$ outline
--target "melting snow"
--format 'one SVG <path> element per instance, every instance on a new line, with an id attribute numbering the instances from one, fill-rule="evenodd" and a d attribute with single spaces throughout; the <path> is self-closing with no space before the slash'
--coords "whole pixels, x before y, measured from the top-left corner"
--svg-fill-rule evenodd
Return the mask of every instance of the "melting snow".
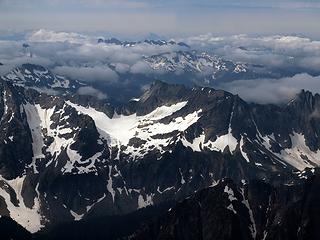
<path id="1" fill-rule="evenodd" d="M 114 202 L 115 194 L 115 192 L 112 185 L 113 185 L 113 183 L 111 175 L 112 168 L 113 167 L 109 166 L 109 177 L 107 185 L 107 188 L 110 193 L 112 197 L 113 202 Z"/>
<path id="2" fill-rule="evenodd" d="M 145 200 L 144 197 L 140 194 L 138 198 L 138 209 L 143 208 L 144 208 L 153 204 L 153 203 L 152 196 L 153 198 L 152 194 L 150 195 L 148 195 L 147 193 L 146 198 Z"/>
<path id="3" fill-rule="evenodd" d="M 28 124 L 31 132 L 32 138 L 33 158 L 32 164 L 34 172 L 37 173 L 36 167 L 35 163 L 36 159 L 45 157 L 43 153 L 42 152 L 42 147 L 44 146 L 43 137 L 41 130 L 41 125 L 40 127 L 41 120 L 38 113 L 37 108 L 29 103 L 28 103 L 24 105 L 25 112 L 27 117 Z"/>
<path id="4" fill-rule="evenodd" d="M 82 113 L 90 116 L 94 121 L 101 136 L 109 141 L 110 146 L 116 146 L 120 149 L 120 145 L 128 145 L 129 140 L 135 137 L 146 142 L 139 149 L 132 146 L 127 146 L 126 151 L 131 153 L 132 156 L 140 156 L 150 149 L 155 148 L 159 149 L 161 152 L 163 147 L 169 145 L 171 142 L 171 138 L 159 138 L 153 136 L 160 134 L 170 133 L 174 131 L 178 131 L 181 132 L 185 130 L 200 118 L 199 114 L 203 110 L 199 110 L 182 117 L 177 117 L 167 124 L 161 123 L 158 121 L 164 118 L 170 116 L 181 109 L 186 106 L 187 102 L 181 102 L 168 106 L 162 106 L 143 116 L 138 116 L 134 114 L 128 116 L 115 114 L 111 119 L 104 113 L 98 111 L 91 107 L 88 108 L 68 102 L 68 104 Z M 118 154 L 119 157 L 120 152 Z"/>
<path id="5" fill-rule="evenodd" d="M 214 141 L 208 140 L 209 141 L 205 142 L 205 137 L 204 133 L 198 137 L 194 139 L 192 143 L 191 143 L 184 138 L 181 139 L 183 145 L 187 147 L 191 147 L 193 151 L 199 152 L 203 150 L 204 146 L 212 151 L 218 151 L 223 152 L 226 147 L 229 146 L 230 152 L 233 153 L 236 148 L 238 144 L 238 142 L 236 138 L 232 135 L 231 130 L 227 134 L 216 137 L 218 138 Z"/>
<path id="6" fill-rule="evenodd" d="M 290 149 L 286 149 L 283 151 L 281 151 L 281 157 L 288 163 L 296 168 L 300 170 L 302 170 L 307 167 L 311 168 L 315 166 L 311 164 L 313 163 L 319 166 L 320 164 L 320 149 L 316 152 L 311 151 L 309 147 L 306 145 L 306 141 L 304 136 L 301 134 L 295 132 L 290 136 L 291 138 L 292 146 Z M 303 157 L 303 155 L 307 157 L 309 161 L 306 161 Z"/>
<path id="7" fill-rule="evenodd" d="M 78 214 L 75 212 L 71 210 L 70 209 L 70 214 L 73 216 L 75 221 L 77 221 L 81 220 L 84 215 L 85 214 Z"/>
<path id="8" fill-rule="evenodd" d="M 238 144 L 238 140 L 233 136 L 232 131 L 231 123 L 232 121 L 234 111 L 232 110 L 229 122 L 228 131 L 228 133 L 224 135 L 219 136 L 218 135 L 216 140 L 214 141 L 209 140 L 205 144 L 205 136 L 203 132 L 199 137 L 198 137 L 194 139 L 192 143 L 188 142 L 185 138 L 181 140 L 184 146 L 190 147 L 195 151 L 200 151 L 205 147 L 211 150 L 223 152 L 226 147 L 228 146 L 231 153 L 233 153 L 235 150 Z"/>
<path id="9" fill-rule="evenodd" d="M 292 144 L 292 148 L 286 148 L 279 153 L 273 153 L 278 157 L 297 169 L 301 171 L 308 167 L 309 168 L 313 168 L 315 165 L 320 166 L 320 149 L 316 152 L 311 151 L 309 147 L 306 144 L 305 136 L 299 133 L 294 132 L 290 136 Z M 275 141 L 274 134 L 260 138 L 263 140 L 262 144 L 269 150 L 271 150 L 271 146 L 270 141 Z"/>
<path id="10" fill-rule="evenodd" d="M 242 203 L 246 206 L 249 212 L 251 223 L 250 229 L 253 239 L 256 239 L 256 235 L 257 231 L 256 230 L 256 226 L 252 210 L 250 206 L 249 201 L 245 198 L 244 189 L 241 189 L 241 192 L 243 199 Z"/>
<path id="11" fill-rule="evenodd" d="M 139 125 L 143 124 L 152 123 L 152 121 L 155 121 L 171 115 L 185 106 L 188 102 L 183 102 L 175 104 L 171 106 L 163 106 L 156 109 L 150 113 L 144 116 L 138 116 L 134 114 L 127 116 L 114 114 L 113 118 L 109 118 L 105 113 L 98 111 L 91 107 L 87 108 L 79 105 L 74 104 L 69 101 L 67 103 L 71 106 L 75 108 L 80 112 L 84 114 L 88 115 L 94 120 L 99 131 L 101 135 L 107 139 L 111 140 L 111 145 L 117 145 L 117 141 L 120 141 L 122 145 L 127 145 L 130 139 L 134 137 L 139 129 L 138 130 Z M 159 133 L 163 133 L 161 130 Z"/>
<path id="12" fill-rule="evenodd" d="M 243 138 L 243 136 L 241 136 L 240 145 L 240 150 L 242 155 L 249 164 L 250 161 L 248 155 L 244 152 L 243 147 L 244 143 Z"/>
<path id="13" fill-rule="evenodd" d="M 234 193 L 232 189 L 226 185 L 224 189 L 224 192 L 228 194 L 228 198 L 230 202 L 230 205 L 226 208 L 232 211 L 236 214 L 237 214 L 237 213 L 233 207 L 232 202 L 233 201 L 238 199 L 236 197 L 235 199 Z"/>
<path id="14" fill-rule="evenodd" d="M 32 208 L 28 208 L 25 204 L 22 195 L 21 196 L 23 183 L 25 179 L 25 176 L 11 180 L 5 180 L 0 175 L 0 181 L 4 181 L 8 185 L 15 191 L 18 200 L 19 202 L 17 207 L 11 201 L 10 195 L 5 189 L 6 185 L 0 189 L 0 194 L 4 199 L 8 209 L 10 213 L 10 217 L 13 219 L 32 233 L 39 231 L 43 226 L 41 223 L 42 218 L 40 212 L 40 202 L 37 196 L 34 200 L 34 204 Z"/>
<path id="15" fill-rule="evenodd" d="M 202 134 L 198 137 L 194 139 L 193 139 L 192 143 L 191 143 L 184 138 L 181 139 L 183 145 L 187 147 L 190 147 L 193 151 L 198 152 L 202 151 L 202 145 L 203 145 L 205 140 L 205 136 L 204 133 Z"/>
<path id="16" fill-rule="evenodd" d="M 76 151 L 71 149 L 70 147 L 74 142 L 73 136 L 66 139 L 62 134 L 71 133 L 78 128 L 72 129 L 68 127 L 62 126 L 59 125 L 57 128 L 50 128 L 53 123 L 51 119 L 53 114 L 58 114 L 63 112 L 63 108 L 58 111 L 57 112 L 55 107 L 46 109 L 42 107 L 38 104 L 33 105 L 27 102 L 24 107 L 26 114 L 28 123 L 32 136 L 33 144 L 32 142 L 33 152 L 33 160 L 32 165 L 35 173 L 37 173 L 36 166 L 36 159 L 43 158 L 45 157 L 42 151 L 43 146 L 45 146 L 44 139 L 43 130 L 45 130 L 47 136 L 53 137 L 52 143 L 47 147 L 46 151 L 51 153 L 53 157 L 51 161 L 45 164 L 46 166 L 50 165 L 57 155 L 60 154 L 62 149 L 65 149 L 69 159 L 65 165 L 62 170 L 64 173 L 71 172 L 77 162 L 81 160 L 81 156 Z M 91 158 L 86 160 L 92 162 L 86 167 L 78 167 L 78 173 L 91 172 L 94 168 L 94 164 L 97 159 L 101 154 L 100 155 L 96 155 Z M 60 119 L 61 120 L 65 120 L 65 117 Z"/>

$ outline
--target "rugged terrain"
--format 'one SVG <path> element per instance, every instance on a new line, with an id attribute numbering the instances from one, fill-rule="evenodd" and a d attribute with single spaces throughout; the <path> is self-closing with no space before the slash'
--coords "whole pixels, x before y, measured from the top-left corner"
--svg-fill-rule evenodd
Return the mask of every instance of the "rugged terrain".
<path id="1" fill-rule="evenodd" d="M 0 84 L 0 143 L 0 215 L 9 216 L 32 233 L 63 223 L 82 220 L 88 221 L 103 217 L 129 214 L 148 206 L 158 206 L 167 202 L 180 201 L 200 190 L 217 185 L 213 190 L 204 190 L 190 199 L 209 194 L 200 201 L 205 201 L 215 195 L 224 199 L 223 189 L 229 181 L 221 183 L 221 179 L 227 178 L 232 180 L 228 186 L 234 193 L 239 201 L 250 201 L 250 194 L 243 198 L 240 187 L 243 182 L 262 181 L 261 186 L 297 185 L 313 174 L 320 163 L 320 95 L 302 91 L 286 105 L 262 105 L 247 103 L 238 96 L 224 91 L 205 87 L 192 88 L 157 81 L 139 97 L 119 106 L 115 106 L 104 100 L 76 94 L 76 90 L 83 84 L 56 75 L 41 66 L 33 65 L 23 65 L 1 79 Z M 235 212 L 242 211 L 244 215 L 238 216 L 247 220 L 247 230 L 241 233 L 244 238 L 253 238 L 253 221 L 244 203 Z M 239 218 L 234 218 L 224 200 L 218 205 L 229 217 L 226 221 L 232 220 L 238 229 Z M 264 226 L 255 231 L 260 240 L 266 226 L 264 218 Z M 168 224 L 181 216 L 168 217 Z M 194 204 L 191 199 L 182 204 Z M 258 199 L 251 204 L 261 204 Z M 266 196 L 274 194 L 271 189 Z M 270 233 L 277 230 L 267 228 Z"/>
<path id="2" fill-rule="evenodd" d="M 283 239 L 318 239 L 320 236 L 320 232 L 317 226 L 320 220 L 319 217 L 319 174 L 300 185 L 290 186 L 287 185 L 275 188 L 265 182 L 257 181 L 253 181 L 236 186 L 232 181 L 226 180 L 221 181 L 215 186 L 201 191 L 189 198 L 179 203 L 165 214 L 161 217 L 154 220 L 148 225 L 147 224 L 129 238 L 132 239 Z"/>

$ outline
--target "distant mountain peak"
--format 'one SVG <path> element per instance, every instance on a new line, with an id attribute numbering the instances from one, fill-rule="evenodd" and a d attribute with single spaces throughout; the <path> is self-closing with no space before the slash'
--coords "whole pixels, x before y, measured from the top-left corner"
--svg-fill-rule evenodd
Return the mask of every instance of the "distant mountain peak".
<path id="1" fill-rule="evenodd" d="M 155 45 L 159 46 L 170 45 L 176 45 L 181 47 L 190 48 L 190 46 L 183 42 L 176 42 L 172 40 L 168 41 L 161 39 L 146 39 L 142 41 L 123 41 L 113 37 L 111 38 L 106 39 L 100 38 L 98 39 L 98 43 L 112 44 L 117 45 L 126 46 L 130 46 L 130 47 L 141 44 Z"/>
<path id="2" fill-rule="evenodd" d="M 61 89 L 68 90 L 77 89 L 82 84 L 77 81 L 70 80 L 63 77 L 55 74 L 45 67 L 41 65 L 33 64 L 29 63 L 25 63 L 17 67 L 7 74 L 1 79 L 7 81 L 15 85 L 20 86 L 33 88 L 37 88 L 39 90 L 51 89 L 52 90 L 63 90 Z"/>

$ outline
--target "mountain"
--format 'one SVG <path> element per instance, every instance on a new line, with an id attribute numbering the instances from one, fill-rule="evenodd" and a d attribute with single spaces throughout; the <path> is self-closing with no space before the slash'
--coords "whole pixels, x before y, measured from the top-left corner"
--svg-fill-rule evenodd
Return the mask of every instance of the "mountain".
<path id="1" fill-rule="evenodd" d="M 177 240 L 181 239 L 185 240 L 190 239 L 223 239 L 227 240 L 236 239 L 279 239 L 283 240 L 302 239 L 319 239 L 320 232 L 316 224 L 320 221 L 319 216 L 319 197 L 318 190 L 320 182 L 319 174 L 300 185 L 296 186 L 282 186 L 276 188 L 264 182 L 258 181 L 254 181 L 248 184 L 245 183 L 238 186 L 229 180 L 223 180 L 213 187 L 202 190 L 179 203 L 165 214 L 140 228 L 136 233 L 132 235 L 129 239 L 141 240 L 144 239 L 173 239 Z"/>
<path id="2" fill-rule="evenodd" d="M 161 46 L 169 45 L 173 46 L 176 45 L 181 47 L 190 48 L 190 46 L 183 42 L 176 42 L 172 40 L 169 41 L 156 39 L 147 39 L 143 41 L 123 41 L 116 38 L 112 38 L 106 39 L 100 38 L 99 40 L 98 38 L 98 43 L 112 44 L 117 45 L 129 47 L 131 47 L 142 44 L 152 45 Z"/>
<path id="3" fill-rule="evenodd" d="M 55 91 L 73 92 L 77 90 L 80 86 L 85 84 L 76 81 L 65 78 L 66 77 L 56 75 L 46 68 L 40 65 L 30 64 L 22 64 L 22 65 L 14 69 L 9 73 L 4 76 L 0 77 L 2 80 L 7 81 L 17 86 L 29 87 L 36 89 L 40 91 L 48 91 L 52 94 Z"/>
<path id="4" fill-rule="evenodd" d="M 118 107 L 93 97 L 74 94 L 63 94 L 53 95 L 34 89 L 31 84 L 49 86 L 50 78 L 39 78 L 41 82 L 31 81 L 16 82 L 16 78 L 5 78 L 0 83 L 0 129 L 0 215 L 9 216 L 29 231 L 34 232 L 67 222 L 78 221 L 88 221 L 102 217 L 129 214 L 148 206 L 158 206 L 168 201 L 181 201 L 193 193 L 216 184 L 222 178 L 231 178 L 236 185 L 244 181 L 260 180 L 274 185 L 297 184 L 314 174 L 315 168 L 319 166 L 319 128 L 320 95 L 303 91 L 286 106 L 249 104 L 236 95 L 220 90 L 197 87 L 192 88 L 157 81 L 137 99 L 132 100 Z"/>
<path id="5" fill-rule="evenodd" d="M 114 45 L 130 48 L 137 47 L 141 48 L 154 46 L 153 50 L 157 49 L 157 51 L 150 51 L 144 55 L 142 60 L 149 66 L 151 70 L 146 70 L 144 74 L 131 73 L 127 73 L 122 77 L 127 80 L 129 77 L 130 81 L 139 81 L 135 85 L 150 83 L 150 79 L 158 80 L 163 78 L 166 82 L 173 83 L 183 84 L 191 86 L 195 84 L 202 86 L 217 86 L 226 82 L 230 82 L 243 79 L 270 78 L 278 78 L 286 76 L 292 76 L 292 73 L 273 71 L 264 66 L 255 64 L 249 64 L 242 62 L 235 62 L 221 57 L 209 50 L 204 51 L 193 48 L 183 42 L 160 40 L 128 41 L 124 41 L 114 38 L 104 39 L 102 38 L 97 41 L 101 44 Z M 145 83 L 140 75 L 147 76 L 148 81 Z M 113 63 L 110 63 L 110 67 L 112 68 Z M 123 75 L 120 71 L 119 76 Z M 160 48 L 164 46 L 168 48 Z"/>
<path id="6" fill-rule="evenodd" d="M 163 53 L 156 55 L 145 57 L 145 60 L 152 69 L 175 76 L 176 79 L 181 75 L 186 78 L 197 83 L 201 85 L 209 85 L 218 82 L 232 81 L 246 78 L 249 79 L 260 77 L 270 77 L 269 74 L 256 71 L 257 67 L 242 63 L 236 63 L 221 58 L 215 55 L 206 52 L 190 51 L 171 51 L 173 52 Z M 170 76 L 166 76 L 165 79 L 170 78 Z"/>

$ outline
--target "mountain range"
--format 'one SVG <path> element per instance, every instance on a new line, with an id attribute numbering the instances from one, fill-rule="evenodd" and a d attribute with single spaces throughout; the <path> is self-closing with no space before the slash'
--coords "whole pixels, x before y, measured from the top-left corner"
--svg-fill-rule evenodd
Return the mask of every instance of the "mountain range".
<path id="1" fill-rule="evenodd" d="M 250 103 L 228 92 L 207 87 L 193 87 L 156 81 L 137 98 L 115 105 L 109 100 L 77 94 L 78 89 L 89 84 L 56 75 L 40 65 L 24 64 L 1 78 L 0 83 L 0 143 L 0 216 L 7 216 L 32 233 L 37 233 L 41 237 L 52 229 L 68 224 L 85 224 L 106 218 L 130 216 L 141 220 L 149 207 L 154 212 L 161 212 L 155 220 L 142 228 L 131 229 L 126 238 L 137 239 L 192 239 L 240 239 L 281 239 L 288 232 L 295 230 L 297 239 L 320 236 L 313 221 L 318 221 L 315 214 L 310 211 L 318 199 L 317 192 L 310 191 L 318 186 L 317 168 L 320 164 L 320 95 L 303 90 L 285 105 L 265 105 Z M 208 66 L 220 66 L 221 60 L 202 55 L 195 57 L 179 52 L 179 56 L 163 55 L 146 59 L 150 66 L 174 71 L 178 68 L 175 63 L 183 63 L 183 67 L 195 71 L 207 67 L 206 58 L 216 65 Z M 250 72 L 245 65 L 235 65 L 229 62 L 225 68 L 213 67 L 223 70 L 231 69 L 234 74 Z M 201 64 L 188 64 L 196 59 Z M 279 228 L 278 222 L 283 224 L 284 228 Z"/>
<path id="2" fill-rule="evenodd" d="M 110 38 L 106 39 L 100 38 L 98 39 L 98 43 L 113 44 L 122 46 L 131 47 L 140 44 L 156 45 L 160 46 L 169 45 L 176 45 L 182 47 L 190 48 L 190 46 L 183 42 L 176 42 L 173 40 L 168 41 L 164 40 L 154 39 L 147 39 L 143 41 L 123 41 L 116 38 Z"/>

